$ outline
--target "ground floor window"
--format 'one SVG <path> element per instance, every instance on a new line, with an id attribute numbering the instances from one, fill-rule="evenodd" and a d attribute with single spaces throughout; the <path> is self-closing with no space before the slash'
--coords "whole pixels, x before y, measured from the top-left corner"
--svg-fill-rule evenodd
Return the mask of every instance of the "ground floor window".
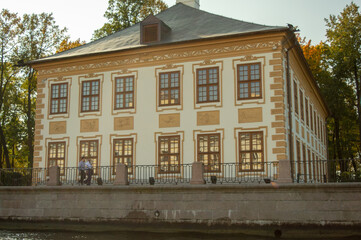
<path id="1" fill-rule="evenodd" d="M 159 136 L 158 139 L 158 173 L 180 173 L 180 136 L 176 135 L 177 136 Z"/>
<path id="2" fill-rule="evenodd" d="M 60 174 L 63 175 L 64 175 L 65 160 L 65 147 L 66 143 L 64 142 L 50 142 L 48 146 L 49 151 L 48 152 L 48 167 L 59 166 L 60 168 Z"/>
<path id="3" fill-rule="evenodd" d="M 258 132 L 240 132 L 239 135 L 239 171 L 264 171 L 264 155 L 263 136 L 263 132 L 262 131 Z"/>
<path id="4" fill-rule="evenodd" d="M 93 167 L 94 173 L 95 174 L 97 174 L 98 162 L 99 147 L 98 146 L 98 140 L 83 140 L 85 141 L 80 141 L 80 159 L 84 158 L 85 162 L 88 160 L 90 160 Z"/>
<path id="5" fill-rule="evenodd" d="M 127 139 L 114 139 L 113 146 L 113 174 L 115 174 L 116 170 L 116 165 L 120 163 L 128 166 L 128 173 L 131 174 L 133 173 L 133 141 L 132 137 Z"/>
<path id="6" fill-rule="evenodd" d="M 198 134 L 197 137 L 197 161 L 202 162 L 203 162 L 205 168 L 205 172 L 220 172 L 221 170 L 220 163 L 221 165 L 220 144 L 220 136 L 219 132 L 214 134 Z"/>

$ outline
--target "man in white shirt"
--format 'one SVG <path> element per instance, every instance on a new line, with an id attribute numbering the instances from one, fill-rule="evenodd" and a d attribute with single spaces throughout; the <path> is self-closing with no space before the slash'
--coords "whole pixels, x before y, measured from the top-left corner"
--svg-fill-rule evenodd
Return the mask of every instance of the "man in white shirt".
<path id="1" fill-rule="evenodd" d="M 93 167 L 91 162 L 92 161 L 88 159 L 86 163 L 85 162 L 85 167 L 87 174 L 87 178 L 85 182 L 88 186 L 89 185 L 91 184 L 91 180 L 93 173 Z"/>

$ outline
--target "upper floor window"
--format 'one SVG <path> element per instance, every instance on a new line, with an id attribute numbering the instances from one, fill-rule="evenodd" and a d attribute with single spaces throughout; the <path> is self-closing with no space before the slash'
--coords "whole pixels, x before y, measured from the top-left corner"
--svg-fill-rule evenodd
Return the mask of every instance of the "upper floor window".
<path id="1" fill-rule="evenodd" d="M 221 162 L 220 141 L 220 135 L 221 134 L 218 133 L 214 134 L 198 134 L 197 137 L 197 158 L 199 162 L 203 162 L 205 166 L 205 172 L 220 172 L 221 170 L 221 165 L 220 167 Z"/>
<path id="2" fill-rule="evenodd" d="M 240 100 L 245 99 L 260 98 L 262 97 L 261 92 L 261 64 L 259 63 L 255 63 L 253 64 L 247 64 L 237 65 L 237 70 L 238 74 L 237 85 L 238 94 L 237 99 Z"/>
<path id="3" fill-rule="evenodd" d="M 313 115 L 313 108 L 311 104 L 310 105 L 310 122 L 312 132 L 314 128 Z"/>
<path id="4" fill-rule="evenodd" d="M 129 76 L 127 77 L 120 77 L 115 79 L 115 86 L 116 84 L 115 91 L 115 109 L 125 109 L 134 108 L 134 78 L 133 76 Z"/>
<path id="5" fill-rule="evenodd" d="M 298 87 L 296 82 L 294 80 L 294 110 L 297 115 L 299 113 L 299 109 L 298 96 Z"/>
<path id="6" fill-rule="evenodd" d="M 171 72 L 167 73 L 160 73 L 159 78 L 160 78 L 159 87 L 159 93 L 160 91 L 159 98 L 159 105 L 162 106 L 175 105 L 179 105 L 180 103 L 180 72 Z"/>
<path id="7" fill-rule="evenodd" d="M 218 67 L 214 67 L 216 68 L 198 69 L 197 72 L 197 103 L 218 102 L 219 102 L 219 71 Z"/>
<path id="8" fill-rule="evenodd" d="M 305 111 L 306 125 L 309 126 L 309 102 L 307 98 L 305 98 Z"/>
<path id="9" fill-rule="evenodd" d="M 91 81 L 84 81 L 82 82 L 81 101 L 81 110 L 82 112 L 86 112 L 99 111 L 100 90 L 100 81 L 98 80 L 93 80 Z"/>
<path id="10" fill-rule="evenodd" d="M 180 171 L 180 136 L 159 136 L 158 141 L 158 165 L 159 167 L 158 172 L 161 173 L 179 173 Z"/>
<path id="11" fill-rule="evenodd" d="M 80 141 L 80 159 L 84 158 L 86 162 L 88 160 L 90 161 L 92 165 L 94 170 L 94 174 L 97 174 L 98 160 L 98 156 L 99 152 L 98 147 L 98 140 L 83 140 L 85 141 Z"/>
<path id="12" fill-rule="evenodd" d="M 50 142 L 48 146 L 49 151 L 48 152 L 48 166 L 49 168 L 53 166 L 59 166 L 60 168 L 60 174 L 63 175 L 64 175 L 65 160 L 65 142 Z"/>
<path id="13" fill-rule="evenodd" d="M 113 153 L 113 168 L 114 168 L 113 172 L 115 173 L 116 165 L 120 163 L 124 164 L 128 166 L 128 173 L 132 175 L 133 165 L 133 140 L 134 139 L 131 138 L 127 139 L 115 139 L 113 143 L 114 144 Z"/>
<path id="14" fill-rule="evenodd" d="M 304 120 L 304 99 L 303 95 L 304 96 L 302 91 L 300 88 L 299 93 L 300 100 L 299 98 L 300 102 L 300 110 L 301 120 Z"/>
<path id="15" fill-rule="evenodd" d="M 239 135 L 239 171 L 264 171 L 264 157 L 263 136 L 263 132 L 261 131 L 259 132 L 240 132 Z"/>
<path id="16" fill-rule="evenodd" d="M 68 88 L 68 84 L 66 83 L 62 83 L 60 84 L 52 84 L 51 87 L 51 103 L 50 114 L 56 114 L 67 113 L 67 108 Z"/>

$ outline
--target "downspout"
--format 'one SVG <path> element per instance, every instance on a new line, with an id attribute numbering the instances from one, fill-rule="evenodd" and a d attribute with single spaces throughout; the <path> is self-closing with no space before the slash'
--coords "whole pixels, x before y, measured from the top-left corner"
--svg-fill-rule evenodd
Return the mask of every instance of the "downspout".
<path id="1" fill-rule="evenodd" d="M 292 137 L 293 129 L 292 119 L 291 102 L 291 83 L 290 70 L 289 51 L 294 47 L 294 43 L 289 48 L 285 49 L 286 55 L 286 72 L 287 92 L 287 98 L 288 108 L 289 136 L 289 152 L 290 156 L 289 156 L 291 171 L 291 177 L 293 183 L 294 181 L 294 169 L 293 165 L 294 159 L 293 140 L 293 135 Z"/>

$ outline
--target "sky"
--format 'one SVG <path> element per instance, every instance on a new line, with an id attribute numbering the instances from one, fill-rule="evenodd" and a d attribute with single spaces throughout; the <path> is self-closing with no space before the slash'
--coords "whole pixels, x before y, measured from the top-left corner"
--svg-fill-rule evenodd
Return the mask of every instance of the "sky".
<path id="1" fill-rule="evenodd" d="M 326 28 L 324 19 L 332 15 L 338 15 L 352 0 L 200 0 L 200 9 L 212 13 L 244 21 L 273 26 L 285 26 L 289 23 L 299 27 L 301 36 L 311 40 L 314 45 L 321 41 L 325 41 Z M 4 8 L 19 14 L 19 15 L 44 12 L 53 14 L 56 22 L 60 27 L 69 29 L 67 33 L 73 41 L 77 39 L 84 41 L 89 42 L 94 31 L 102 26 L 107 20 L 103 17 L 108 5 L 108 0 L 63 0 L 59 1 L 51 0 L 0 0 L 0 9 Z M 169 7 L 173 6 L 177 0 L 163 0 Z M 354 0 L 352 1 L 361 7 L 361 0 Z"/>

